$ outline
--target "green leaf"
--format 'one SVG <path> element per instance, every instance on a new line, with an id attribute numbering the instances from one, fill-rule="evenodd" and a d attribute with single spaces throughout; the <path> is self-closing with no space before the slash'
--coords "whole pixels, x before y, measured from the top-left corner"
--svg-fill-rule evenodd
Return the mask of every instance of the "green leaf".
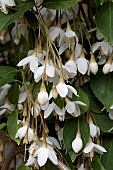
<path id="1" fill-rule="evenodd" d="M 100 163 L 100 159 L 96 156 L 93 158 L 92 165 L 93 170 L 105 170 L 101 162 Z"/>
<path id="2" fill-rule="evenodd" d="M 96 19 L 96 23 L 97 27 L 102 34 L 107 38 L 110 43 L 112 43 L 113 41 L 113 16 L 112 18 L 113 14 L 113 3 L 110 1 L 106 3 L 99 7 L 96 14 L 95 19 Z"/>
<path id="3" fill-rule="evenodd" d="M 32 94 L 33 92 L 33 99 L 36 100 L 39 92 L 40 92 L 40 90 L 41 82 L 39 82 L 34 86 L 33 90 Z"/>
<path id="4" fill-rule="evenodd" d="M 63 109 L 64 105 L 64 99 L 59 96 L 58 95 L 57 99 L 54 99 L 54 103 L 61 109 Z"/>
<path id="5" fill-rule="evenodd" d="M 15 9 L 19 9 L 16 11 L 12 11 L 7 14 L 9 15 L 3 14 L 5 13 L 0 12 L 0 31 L 4 30 L 6 28 L 12 23 L 19 17 L 24 14 L 24 13 L 30 9 L 34 6 L 34 2 L 32 1 L 31 1 L 24 3 L 20 4 L 19 8 L 18 5 L 17 5 Z"/>
<path id="6" fill-rule="evenodd" d="M 0 86 L 2 86 L 13 81 L 13 79 L 16 75 L 18 70 L 15 68 L 7 66 L 0 66 Z"/>
<path id="7" fill-rule="evenodd" d="M 60 10 L 67 9 L 75 5 L 79 0 L 44 0 L 42 4 L 43 7 L 51 9 Z"/>
<path id="8" fill-rule="evenodd" d="M 51 170 L 49 169 L 56 170 L 60 170 L 56 167 L 58 166 L 56 166 L 52 163 L 49 161 L 47 161 L 46 166 L 45 164 L 46 170 Z"/>
<path id="9" fill-rule="evenodd" d="M 104 136 L 103 139 L 103 148 L 104 146 L 107 151 L 107 152 L 102 155 L 101 160 L 102 163 L 105 169 L 106 170 L 113 170 L 113 135 L 109 134 L 108 136 L 108 134 Z"/>
<path id="10" fill-rule="evenodd" d="M 12 85 L 8 92 L 8 98 L 10 102 L 10 103 L 14 104 L 18 104 L 19 94 L 19 86 L 17 85 Z"/>
<path id="11" fill-rule="evenodd" d="M 92 115 L 100 129 L 102 130 L 100 131 L 107 132 L 113 127 L 113 120 L 110 119 L 107 114 L 103 113 L 104 114 L 100 114 L 92 113 Z"/>
<path id="12" fill-rule="evenodd" d="M 85 83 L 82 87 L 82 88 L 85 92 L 87 95 L 89 99 L 90 103 L 89 109 L 93 112 L 97 113 L 101 113 L 101 111 L 103 107 L 103 106 L 100 101 L 96 98 L 91 89 L 89 82 L 87 83 Z"/>
<path id="13" fill-rule="evenodd" d="M 81 112 L 81 114 L 84 114 L 89 108 L 89 99 L 86 93 L 80 88 L 76 91 L 78 91 L 79 98 L 78 96 L 76 100 L 80 101 L 86 104 L 86 106 L 83 106 L 79 105 Z"/>
<path id="14" fill-rule="evenodd" d="M 68 120 L 65 125 L 64 128 L 63 137 L 65 146 L 70 156 L 72 161 L 74 162 L 76 158 L 81 152 L 77 154 L 72 150 L 72 143 L 76 136 L 77 130 L 77 124 L 78 124 L 76 119 L 72 120 Z M 85 122 L 82 118 L 79 120 L 81 135 L 83 142 L 84 148 L 89 139 L 89 134 L 90 136 L 89 131 L 89 126 L 86 121 Z"/>
<path id="15" fill-rule="evenodd" d="M 21 140 L 20 139 L 16 139 L 15 137 L 16 133 L 19 128 L 18 124 L 17 126 L 18 115 L 18 111 L 16 110 L 12 112 L 11 115 L 8 116 L 7 125 L 9 136 L 19 145 Z"/>
<path id="16" fill-rule="evenodd" d="M 1 125 L 0 123 L 0 130 L 4 128 L 7 124 L 6 123 L 2 123 Z"/>
<path id="17" fill-rule="evenodd" d="M 26 165 L 22 165 L 20 166 L 19 166 L 17 170 L 30 170 L 30 167 L 24 166 Z"/>
<path id="18" fill-rule="evenodd" d="M 111 73 L 104 75 L 104 74 L 99 72 L 96 76 L 92 76 L 94 77 L 92 78 L 90 83 L 91 85 L 92 90 L 95 95 L 101 102 L 106 108 L 107 111 L 109 111 L 111 106 L 113 103 L 113 89 L 112 91 L 113 87 L 113 73 Z"/>

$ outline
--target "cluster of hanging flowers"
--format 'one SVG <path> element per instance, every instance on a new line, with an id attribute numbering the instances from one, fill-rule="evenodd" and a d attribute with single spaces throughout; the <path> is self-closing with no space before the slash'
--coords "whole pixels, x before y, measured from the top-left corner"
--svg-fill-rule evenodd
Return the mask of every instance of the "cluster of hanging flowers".
<path id="1" fill-rule="evenodd" d="M 60 154 L 56 150 L 65 149 L 63 146 L 63 127 L 61 128 L 59 124 L 66 121 L 66 117 L 76 119 L 78 122 L 76 134 L 74 138 L 71 142 L 71 149 L 77 154 L 82 153 L 84 157 L 88 157 L 92 160 L 95 152 L 102 154 L 107 151 L 101 144 L 99 140 L 100 133 L 100 129 L 95 123 L 90 113 L 88 111 L 86 120 L 90 132 L 89 139 L 86 144 L 84 144 L 82 131 L 80 127 L 79 120 L 83 108 L 87 107 L 87 103 L 81 99 L 77 87 L 79 83 L 76 79 L 80 76 L 84 79 L 82 84 L 89 80 L 89 76 L 92 74 L 96 75 L 99 69 L 99 65 L 102 65 L 102 70 L 104 74 L 106 74 L 113 71 L 113 66 L 112 55 L 113 47 L 106 42 L 103 38 L 90 46 L 90 50 L 89 54 L 80 42 L 80 37 L 68 21 L 68 14 L 71 11 L 62 12 L 62 16 L 66 16 L 66 21 L 67 26 L 66 29 L 62 29 L 62 23 L 59 19 L 57 24 L 48 27 L 46 24 L 46 17 L 49 16 L 49 18 L 53 24 L 56 15 L 53 10 L 39 9 L 38 22 L 39 20 L 38 35 L 35 41 L 35 48 L 29 50 L 27 56 L 23 58 L 18 62 L 17 66 L 21 73 L 22 77 L 22 85 L 19 84 L 19 92 L 18 103 L 17 105 L 10 103 L 7 97 L 9 91 L 12 86 L 11 84 L 7 84 L 1 87 L 1 91 L 0 98 L 3 102 L 0 108 L 0 116 L 4 114 L 10 114 L 17 108 L 22 115 L 17 123 L 19 127 L 15 135 L 16 140 L 18 138 L 26 145 L 31 144 L 28 150 L 29 156 L 25 166 L 34 166 L 37 168 L 44 166 L 49 159 L 54 165 L 59 165 Z M 27 42 L 29 38 L 27 24 L 24 18 L 22 17 L 15 21 L 11 33 L 14 43 L 18 45 L 22 36 L 26 37 Z M 1 11 L 8 15 L 9 7 L 16 6 L 15 2 L 12 0 L 9 2 L 0 0 Z M 56 138 L 49 136 L 49 131 L 48 122 L 51 117 L 55 124 Z M 0 33 L 0 40 L 8 42 L 9 38 L 7 30 Z M 113 106 L 110 106 L 109 117 L 113 120 Z M 84 169 L 84 164 L 83 162 L 77 170 Z M 95 57 L 95 50 L 98 54 L 98 58 Z M 86 59 L 88 54 L 91 59 Z M 43 33 L 45 38 L 43 41 Z M 43 27 L 40 27 L 42 23 Z M 98 139 L 98 142 L 94 139 Z M 44 30 L 41 29 L 44 27 Z"/>

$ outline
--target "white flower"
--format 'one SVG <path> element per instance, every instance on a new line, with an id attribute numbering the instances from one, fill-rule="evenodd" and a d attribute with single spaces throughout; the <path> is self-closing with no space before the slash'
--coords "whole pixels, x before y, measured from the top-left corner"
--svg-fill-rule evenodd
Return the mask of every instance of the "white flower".
<path id="1" fill-rule="evenodd" d="M 45 165 L 45 162 L 46 164 L 48 157 L 53 163 L 53 164 L 57 165 L 58 163 L 56 154 L 54 150 L 50 145 L 50 147 L 48 146 L 44 146 L 42 145 L 36 152 L 35 150 L 34 156 L 37 157 L 37 160 L 40 167 L 43 167 L 41 166 Z"/>
<path id="2" fill-rule="evenodd" d="M 55 26 L 57 27 L 50 27 L 49 31 L 51 40 L 53 41 L 60 35 L 61 36 L 64 32 L 60 27 L 60 25 Z"/>
<path id="3" fill-rule="evenodd" d="M 76 96 L 78 96 L 77 93 L 77 92 L 72 86 L 68 85 L 67 85 L 63 82 L 59 82 L 59 83 L 56 87 L 58 94 L 63 98 L 65 98 L 67 96 L 68 92 L 69 91 L 73 92 Z"/>
<path id="4" fill-rule="evenodd" d="M 65 65 L 62 65 L 62 68 L 67 71 L 69 78 L 72 78 L 76 76 L 77 72 L 77 66 L 74 60 L 72 59 L 71 59 L 67 61 Z M 73 55 L 73 54 L 72 53 L 72 55 Z"/>
<path id="5" fill-rule="evenodd" d="M 41 79 L 44 72 L 44 69 L 47 69 L 45 71 L 47 76 L 51 77 L 55 77 L 54 76 L 55 67 L 54 66 L 49 64 L 50 63 L 47 63 L 45 68 L 45 65 L 38 67 L 34 75 L 35 82 L 39 82 L 40 78 Z"/>
<path id="6" fill-rule="evenodd" d="M 95 75 L 97 73 L 98 69 L 98 64 L 97 64 L 94 56 L 91 56 L 90 63 L 89 64 L 89 68 L 91 72 Z"/>
<path id="7" fill-rule="evenodd" d="M 50 92 L 49 96 L 49 100 L 52 98 L 56 99 L 58 97 L 58 93 L 56 89 L 56 87 L 53 83 L 52 90 Z"/>
<path id="8" fill-rule="evenodd" d="M 20 138 L 21 139 L 26 135 L 27 131 L 28 128 L 28 140 L 30 143 L 33 139 L 34 135 L 33 129 L 32 129 L 26 125 L 22 126 L 24 127 L 19 128 L 15 136 L 15 138 Z"/>
<path id="9" fill-rule="evenodd" d="M 88 65 L 89 63 L 87 59 L 86 61 L 84 54 L 81 54 L 79 58 L 75 60 L 77 61 L 76 62 L 78 69 L 79 72 L 84 75 L 84 73 L 85 75 L 88 69 Z"/>
<path id="10" fill-rule="evenodd" d="M 100 132 L 100 129 L 95 125 L 92 123 L 89 124 L 90 130 L 90 134 L 93 138 L 97 136 L 97 134 L 101 133 Z"/>
<path id="11" fill-rule="evenodd" d="M 4 114 L 6 111 L 10 111 L 10 112 L 14 110 L 14 105 L 9 103 L 10 102 L 6 102 L 4 105 L 0 106 L 0 115 Z"/>
<path id="12" fill-rule="evenodd" d="M 45 105 L 48 100 L 48 94 L 46 90 L 45 85 L 43 82 L 41 85 L 40 92 L 38 94 L 38 103 L 42 105 Z"/>
<path id="13" fill-rule="evenodd" d="M 86 104 L 80 101 L 72 101 L 74 102 L 70 101 L 67 97 L 65 100 L 66 100 L 66 104 L 65 108 L 68 113 L 75 117 L 78 117 L 79 116 L 81 112 L 79 106 L 79 105 L 86 106 Z"/>
<path id="14" fill-rule="evenodd" d="M 11 7 L 16 5 L 14 0 L 0 0 L 0 5 L 1 7 L 0 8 L 3 13 L 8 14 L 8 9 L 6 8 L 7 6 Z"/>
<path id="15" fill-rule="evenodd" d="M 54 102 L 50 104 L 49 104 L 48 108 L 44 111 L 44 116 L 45 120 L 55 109 L 55 111 L 59 116 L 63 116 L 64 118 L 65 114 L 65 109 L 63 107 L 62 111 Z"/>
<path id="16" fill-rule="evenodd" d="M 109 117 L 112 121 L 113 119 L 113 104 L 110 108 L 109 115 Z"/>
<path id="17" fill-rule="evenodd" d="M 31 53 L 31 51 L 27 53 L 29 54 L 28 55 L 29 56 L 25 58 L 20 61 L 17 65 L 18 66 L 26 66 L 24 65 L 29 64 L 30 65 L 30 69 L 33 73 L 37 70 L 38 66 L 38 64 L 40 61 L 38 58 L 37 56 L 36 58 L 37 54 L 36 49 L 34 49 L 34 52 L 33 50 L 32 54 L 31 54 L 28 53 Z"/>
<path id="18" fill-rule="evenodd" d="M 29 157 L 25 165 L 25 166 L 29 166 L 33 164 L 37 165 L 38 167 L 37 163 L 37 159 L 30 154 L 29 153 Z"/>
<path id="19" fill-rule="evenodd" d="M 6 84 L 0 88 L 0 100 L 2 100 L 4 99 L 7 94 L 9 89 L 10 89 L 11 85 L 10 84 Z M 3 101 L 1 101 L 1 102 L 2 102 Z"/>
<path id="20" fill-rule="evenodd" d="M 104 147 L 101 146 L 97 144 L 92 143 L 94 142 L 89 142 L 89 144 L 88 142 L 86 146 L 83 151 L 85 154 L 91 153 L 89 152 L 94 151 L 100 154 L 103 154 L 103 152 L 107 152 Z"/>
<path id="21" fill-rule="evenodd" d="M 74 50 L 74 47 L 75 43 L 74 38 L 76 38 L 76 43 L 78 43 L 78 38 L 74 31 L 70 30 L 72 29 L 71 28 L 67 29 L 68 30 L 64 33 L 63 33 L 59 42 L 59 46 L 60 46 L 59 50 L 59 54 L 62 54 L 67 48 L 71 48 L 71 50 Z"/>
<path id="22" fill-rule="evenodd" d="M 38 103 L 36 103 L 34 107 L 32 106 L 31 111 L 32 117 L 33 115 L 35 119 L 36 118 L 39 116 L 41 109 Z"/>
<path id="23" fill-rule="evenodd" d="M 73 149 L 75 153 L 77 153 L 82 149 L 83 145 L 82 139 L 79 137 L 77 137 L 73 140 L 72 145 L 72 149 Z"/>
<path id="24" fill-rule="evenodd" d="M 103 73 L 106 74 L 110 72 L 110 70 L 111 72 L 113 68 L 112 67 L 112 58 L 110 57 L 107 61 L 103 67 Z"/>
<path id="25" fill-rule="evenodd" d="M 108 53 L 112 53 L 112 48 L 109 44 L 104 41 L 100 42 L 97 42 L 92 45 L 92 49 L 93 53 L 100 48 L 101 48 L 104 54 L 107 55 Z"/>

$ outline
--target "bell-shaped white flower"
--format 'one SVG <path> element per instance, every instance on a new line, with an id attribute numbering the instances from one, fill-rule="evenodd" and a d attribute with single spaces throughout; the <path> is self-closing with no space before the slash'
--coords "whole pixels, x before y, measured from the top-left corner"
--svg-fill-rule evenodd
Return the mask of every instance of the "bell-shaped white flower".
<path id="1" fill-rule="evenodd" d="M 86 104 L 80 101 L 72 101 L 74 102 L 71 101 L 67 98 L 65 98 L 66 102 L 66 104 L 65 108 L 68 113 L 75 117 L 78 117 L 79 116 L 81 112 L 79 106 L 79 105 L 86 106 Z"/>
<path id="2" fill-rule="evenodd" d="M 48 100 L 48 94 L 46 90 L 45 84 L 43 82 L 41 85 L 40 92 L 38 94 L 38 103 L 42 105 L 45 105 Z"/>
<path id="3" fill-rule="evenodd" d="M 63 98 L 65 98 L 70 90 L 72 92 L 77 96 L 79 96 L 77 94 L 77 90 L 76 92 L 75 88 L 71 87 L 73 86 L 67 85 L 66 85 L 62 79 L 63 78 L 61 78 L 57 86 L 56 87 L 58 94 Z"/>
<path id="4" fill-rule="evenodd" d="M 37 159 L 30 154 L 29 153 L 29 157 L 25 165 L 25 166 L 29 166 L 34 164 L 38 166 L 37 161 Z"/>
<path id="5" fill-rule="evenodd" d="M 112 58 L 110 56 L 109 58 L 103 67 L 103 73 L 106 74 L 110 72 L 112 64 Z"/>
<path id="6" fill-rule="evenodd" d="M 32 105 L 31 112 L 32 116 L 35 118 L 37 118 L 39 116 L 41 109 L 39 104 L 37 102 L 34 107 Z"/>
<path id="7" fill-rule="evenodd" d="M 74 38 L 76 39 L 76 43 L 78 43 L 78 38 L 75 32 L 71 30 L 71 28 L 68 22 L 67 24 L 67 28 L 66 32 L 63 33 L 59 42 L 59 46 L 60 46 L 59 50 L 59 54 L 62 54 L 67 48 L 71 48 L 71 50 L 74 50 L 75 41 Z"/>
<path id="8" fill-rule="evenodd" d="M 29 56 L 25 58 L 20 61 L 17 65 L 18 66 L 26 66 L 24 65 L 28 64 L 30 65 L 30 69 L 33 73 L 37 70 L 39 61 L 40 60 L 36 57 L 37 55 L 36 49 L 33 49 L 35 50 L 31 53 L 33 54 L 27 55 Z"/>
<path id="9" fill-rule="evenodd" d="M 92 45 L 92 49 L 93 53 L 100 48 L 101 48 L 101 49 L 106 56 L 108 53 L 112 53 L 112 48 L 109 44 L 104 41 L 101 42 L 97 42 Z"/>
<path id="10" fill-rule="evenodd" d="M 17 134 L 16 132 L 15 138 L 20 138 L 21 140 L 24 136 L 25 138 L 26 133 L 28 133 L 28 140 L 30 143 L 33 139 L 34 135 L 33 128 L 32 130 L 29 126 L 28 128 L 28 123 L 27 122 L 23 122 L 23 124 L 24 126 L 18 129 Z"/>
<path id="11" fill-rule="evenodd" d="M 54 77 L 55 66 L 54 68 L 53 63 L 49 64 L 48 62 L 45 67 L 45 63 L 43 66 L 38 67 L 34 75 L 35 82 L 39 82 L 42 77 L 42 76 L 44 72 L 44 68 L 45 70 L 46 75 L 50 77 Z"/>
<path id="12" fill-rule="evenodd" d="M 10 84 L 6 84 L 0 88 L 0 101 L 2 102 L 6 96 L 8 92 L 9 88 L 10 90 L 11 85 Z"/>
<path id="13" fill-rule="evenodd" d="M 104 147 L 100 146 L 101 145 L 95 144 L 93 143 L 91 139 L 87 144 L 83 151 L 86 155 L 87 154 L 93 151 L 98 152 L 96 153 L 103 154 L 105 152 L 107 152 Z"/>
<path id="14" fill-rule="evenodd" d="M 98 65 L 96 61 L 94 56 L 92 55 L 90 60 L 89 67 L 90 71 L 95 75 L 97 73 L 98 69 Z"/>
<path id="15" fill-rule="evenodd" d="M 58 163 L 56 154 L 52 146 L 48 146 L 46 143 L 46 146 L 43 142 L 42 145 L 38 150 L 34 152 L 34 156 L 37 157 L 37 160 L 40 167 L 44 166 L 46 164 L 48 157 L 52 162 L 53 164 L 57 165 Z"/>
<path id="16" fill-rule="evenodd" d="M 50 27 L 49 31 L 51 40 L 54 41 L 60 34 L 60 38 L 61 36 L 64 32 L 61 28 L 61 25 L 58 23 L 56 27 Z"/>
<path id="17" fill-rule="evenodd" d="M 88 60 L 85 59 L 85 57 L 84 53 L 81 53 L 80 57 L 76 59 L 76 61 L 77 67 L 79 72 L 84 75 L 85 73 L 86 75 L 86 71 L 87 73 L 89 63 Z"/>
<path id="18" fill-rule="evenodd" d="M 56 99 L 58 97 L 58 93 L 56 89 L 56 87 L 53 82 L 52 90 L 50 92 L 49 96 L 49 100 L 52 98 Z"/>
<path id="19" fill-rule="evenodd" d="M 63 116 L 64 118 L 65 114 L 65 109 L 63 109 L 65 108 L 61 109 L 53 102 L 54 103 L 49 104 L 48 108 L 44 111 L 44 116 L 45 120 L 55 109 L 55 113 L 59 116 Z"/>
<path id="20" fill-rule="evenodd" d="M 79 127 L 78 126 L 78 131 L 76 135 L 76 137 L 73 141 L 72 144 L 72 148 L 76 154 L 77 153 L 83 148 L 83 141 L 82 141 Z"/>

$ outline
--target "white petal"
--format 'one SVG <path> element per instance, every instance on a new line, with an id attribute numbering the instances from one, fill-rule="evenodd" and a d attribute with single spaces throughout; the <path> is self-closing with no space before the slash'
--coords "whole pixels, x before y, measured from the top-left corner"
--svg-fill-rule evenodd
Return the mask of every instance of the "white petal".
<path id="1" fill-rule="evenodd" d="M 31 59 L 32 56 L 29 56 L 25 58 L 20 61 L 17 65 L 18 66 L 23 66 L 29 63 Z"/>
<path id="2" fill-rule="evenodd" d="M 51 104 L 50 104 L 46 110 L 44 112 L 44 117 L 45 119 L 51 114 L 54 109 L 54 103 L 53 103 Z"/>
<path id="3" fill-rule="evenodd" d="M 50 150 L 50 148 L 48 152 L 50 153 L 48 153 L 50 161 L 51 160 L 56 166 L 58 164 L 57 157 L 54 151 L 55 150 Z"/>
<path id="4" fill-rule="evenodd" d="M 51 31 L 50 32 L 50 37 L 53 42 L 56 38 L 56 36 L 57 38 L 60 33 L 60 30 L 62 29 L 55 27 L 57 28 L 55 28 Z"/>
<path id="5" fill-rule="evenodd" d="M 107 55 L 108 53 L 108 49 L 109 45 L 105 42 L 104 41 L 101 43 L 101 47 L 104 54 Z"/>
<path id="6" fill-rule="evenodd" d="M 21 103 L 25 101 L 27 97 L 27 92 L 23 92 L 19 94 L 18 104 L 19 103 Z"/>
<path id="7" fill-rule="evenodd" d="M 54 77 L 54 70 L 55 70 L 54 66 L 52 66 L 48 64 L 46 66 L 46 74 L 50 77 Z"/>
<path id="8" fill-rule="evenodd" d="M 42 66 L 38 67 L 38 68 L 34 75 L 34 79 L 38 79 L 41 75 L 42 77 L 42 75 L 44 71 L 44 66 Z"/>
<path id="9" fill-rule="evenodd" d="M 71 30 L 67 30 L 65 33 L 65 36 L 69 38 L 74 37 L 75 36 L 75 32 Z"/>
<path id="10" fill-rule="evenodd" d="M 78 69 L 79 72 L 84 75 L 84 73 L 85 75 L 88 69 L 88 61 L 84 58 L 78 58 L 76 61 Z"/>
<path id="11" fill-rule="evenodd" d="M 52 90 L 51 90 L 49 95 L 49 99 L 47 100 L 51 100 L 52 96 Z"/>
<path id="12" fill-rule="evenodd" d="M 112 121 L 113 119 L 113 109 L 110 109 L 109 113 L 109 117 Z"/>
<path id="13" fill-rule="evenodd" d="M 72 149 L 73 149 L 75 153 L 77 153 L 82 149 L 83 145 L 82 139 L 78 137 L 76 137 L 72 143 Z"/>
<path id="14" fill-rule="evenodd" d="M 75 117 L 78 117 L 81 113 L 80 109 L 78 105 L 74 105 L 76 106 L 76 112 Z"/>
<path id="15" fill-rule="evenodd" d="M 75 111 L 75 104 L 74 103 L 70 101 L 70 102 L 67 103 L 65 107 L 66 111 L 71 114 L 72 113 Z"/>
<path id="16" fill-rule="evenodd" d="M 61 110 L 55 103 L 55 111 L 59 116 L 63 116 L 65 113 L 65 109 L 63 109 Z"/>
<path id="17" fill-rule="evenodd" d="M 100 154 L 103 154 L 103 152 L 107 152 L 104 147 L 101 146 L 97 144 L 94 144 L 94 151 L 95 151 Z"/>
<path id="18" fill-rule="evenodd" d="M 76 96 L 78 96 L 77 93 L 76 89 L 69 85 L 66 85 L 69 90 L 73 92 Z"/>
<path id="19" fill-rule="evenodd" d="M 28 131 L 28 140 L 30 143 L 33 139 L 34 135 L 33 129 L 29 128 Z"/>
<path id="20" fill-rule="evenodd" d="M 37 69 L 38 67 L 38 60 L 36 60 L 36 57 L 32 56 L 31 60 L 30 61 L 30 69 L 34 74 Z"/>
<path id="21" fill-rule="evenodd" d="M 45 105 L 48 100 L 48 94 L 49 93 L 45 92 L 42 91 L 38 93 L 38 100 L 39 104 L 44 105 Z"/>
<path id="22" fill-rule="evenodd" d="M 14 0 L 5 0 L 3 1 L 6 5 L 11 6 L 15 6 L 16 5 Z"/>
<path id="23" fill-rule="evenodd" d="M 4 114 L 6 111 L 6 109 L 2 109 L 1 111 L 0 109 L 0 115 Z"/>
<path id="24" fill-rule="evenodd" d="M 93 53 L 100 47 L 101 43 L 102 42 L 99 42 L 95 43 L 92 45 L 92 49 Z"/>
<path id="25" fill-rule="evenodd" d="M 85 153 L 90 153 L 92 150 L 94 146 L 94 143 L 93 142 L 89 142 L 86 146 L 83 151 Z"/>
<path id="26" fill-rule="evenodd" d="M 38 163 L 40 167 L 44 165 L 45 165 L 46 161 L 47 163 L 48 155 L 48 148 L 40 148 L 40 152 L 38 154 Z"/>
<path id="27" fill-rule="evenodd" d="M 22 126 L 24 127 L 19 128 L 15 136 L 15 138 L 18 138 L 18 136 L 21 140 L 26 134 L 27 130 L 27 126 Z"/>
<path id="28" fill-rule="evenodd" d="M 61 149 L 59 142 L 53 137 L 48 137 L 48 138 L 52 143 L 52 144 L 58 148 L 59 149 Z"/>
<path id="29" fill-rule="evenodd" d="M 93 137 L 95 137 L 97 133 L 97 128 L 92 122 L 90 125 L 89 123 L 90 131 L 90 135 Z"/>
<path id="30" fill-rule="evenodd" d="M 106 61 L 106 56 L 104 54 L 98 62 L 99 65 L 103 65 Z"/>
<path id="31" fill-rule="evenodd" d="M 66 43 L 65 43 L 61 45 L 59 49 L 59 55 L 60 55 L 70 46 Z"/>
<path id="32" fill-rule="evenodd" d="M 42 110 L 46 110 L 49 104 L 49 101 L 47 101 L 44 105 L 40 105 L 40 106 Z"/>
<path id="33" fill-rule="evenodd" d="M 82 47 L 80 43 L 79 45 L 77 42 L 75 49 L 75 58 L 78 58 L 80 55 L 82 51 Z"/>
<path id="34" fill-rule="evenodd" d="M 82 106 L 88 106 L 86 104 L 80 101 L 76 101 L 73 103 L 78 104 Z"/>
<path id="35" fill-rule="evenodd" d="M 61 97 L 64 97 L 62 98 L 66 97 L 67 93 L 68 93 L 68 89 L 66 84 L 64 83 L 59 83 L 56 87 L 57 91 Z"/>

